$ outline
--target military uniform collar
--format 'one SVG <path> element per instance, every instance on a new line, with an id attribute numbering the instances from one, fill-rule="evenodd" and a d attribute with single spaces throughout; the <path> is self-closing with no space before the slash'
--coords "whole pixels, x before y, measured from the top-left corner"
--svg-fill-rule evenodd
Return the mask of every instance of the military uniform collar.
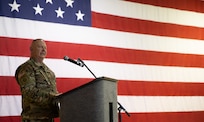
<path id="1" fill-rule="evenodd" d="M 29 59 L 35 64 L 35 65 L 41 67 L 39 66 L 43 66 L 44 68 L 44 63 L 43 62 L 41 63 L 34 62 L 36 61 L 32 58 Z"/>

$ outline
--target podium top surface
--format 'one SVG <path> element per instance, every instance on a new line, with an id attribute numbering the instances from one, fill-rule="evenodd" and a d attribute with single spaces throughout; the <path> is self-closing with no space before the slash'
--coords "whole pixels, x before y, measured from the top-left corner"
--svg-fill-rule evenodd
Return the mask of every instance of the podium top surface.
<path id="1" fill-rule="evenodd" d="M 112 78 L 106 77 L 102 76 L 104 77 L 101 77 L 94 79 L 91 81 L 87 83 L 76 88 L 66 92 L 58 96 L 57 98 L 60 98 L 67 94 L 71 93 L 75 91 L 83 88 L 89 85 L 95 84 L 94 83 L 99 81 L 104 80 L 117 83 L 117 80 Z"/>

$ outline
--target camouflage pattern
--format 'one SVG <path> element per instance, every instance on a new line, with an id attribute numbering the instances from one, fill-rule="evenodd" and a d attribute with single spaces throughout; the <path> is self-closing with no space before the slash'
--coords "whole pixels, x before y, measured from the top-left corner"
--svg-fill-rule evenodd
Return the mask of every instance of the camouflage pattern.
<path id="1" fill-rule="evenodd" d="M 22 122 L 54 122 L 54 119 L 43 119 L 39 120 L 41 119 L 35 120 L 37 119 L 31 120 L 24 120 L 26 119 L 22 120 Z"/>
<path id="2" fill-rule="evenodd" d="M 40 65 L 36 63 L 35 63 L 33 59 L 29 59 L 28 61 L 18 67 L 15 74 L 15 77 L 20 87 L 22 95 L 22 110 L 23 108 L 21 115 L 23 119 L 23 120 L 30 119 L 28 120 L 37 119 L 47 119 L 57 117 L 59 116 L 58 109 L 59 111 L 57 104 L 54 99 L 56 94 L 58 93 L 56 87 L 56 80 L 55 75 L 44 63 Z"/>

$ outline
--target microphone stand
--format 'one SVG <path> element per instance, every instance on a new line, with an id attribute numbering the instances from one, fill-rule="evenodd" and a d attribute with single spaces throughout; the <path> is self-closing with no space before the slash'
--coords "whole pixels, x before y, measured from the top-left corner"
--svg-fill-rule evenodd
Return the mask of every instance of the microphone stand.
<path id="1" fill-rule="evenodd" d="M 80 62 L 84 65 L 82 66 L 85 66 L 94 77 L 97 78 L 94 74 L 83 61 L 79 58 L 76 60 Z"/>
<path id="2" fill-rule="evenodd" d="M 126 114 L 130 117 L 130 115 L 122 105 L 118 102 L 117 102 L 119 106 L 118 108 L 119 114 L 119 122 L 122 122 L 121 110 L 124 110 Z M 83 61 L 79 58 L 78 57 L 77 61 L 82 63 L 82 67 L 85 66 L 94 77 L 97 78 L 94 74 Z"/>
<path id="3" fill-rule="evenodd" d="M 121 110 L 124 110 L 126 114 L 130 117 L 130 115 L 122 105 L 118 102 L 117 102 L 119 106 L 118 108 L 119 114 L 119 122 L 122 122 Z"/>

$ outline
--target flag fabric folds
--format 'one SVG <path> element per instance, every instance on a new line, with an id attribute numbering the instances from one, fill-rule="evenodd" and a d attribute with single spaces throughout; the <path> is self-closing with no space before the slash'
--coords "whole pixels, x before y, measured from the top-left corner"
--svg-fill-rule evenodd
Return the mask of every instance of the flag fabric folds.
<path id="1" fill-rule="evenodd" d="M 21 95 L 20 90 L 14 76 L 16 68 L 22 63 L 29 59 L 29 47 L 32 39 L 41 38 L 45 40 L 47 44 L 48 52 L 45 62 L 55 73 L 57 78 L 57 85 L 59 92 L 66 92 L 90 81 L 94 79 L 91 73 L 85 69 L 63 60 L 64 55 L 74 59 L 81 58 L 97 77 L 105 76 L 113 78 L 118 80 L 118 100 L 130 114 L 130 118 L 122 111 L 122 120 L 126 122 L 200 122 L 204 121 L 204 81 L 204 23 L 204 1 L 200 0 L 172 0 L 168 1 L 150 0 L 48 0 L 0 0 L 0 101 L 0 121 L 5 122 L 13 122 L 20 121 L 21 105 Z"/>

